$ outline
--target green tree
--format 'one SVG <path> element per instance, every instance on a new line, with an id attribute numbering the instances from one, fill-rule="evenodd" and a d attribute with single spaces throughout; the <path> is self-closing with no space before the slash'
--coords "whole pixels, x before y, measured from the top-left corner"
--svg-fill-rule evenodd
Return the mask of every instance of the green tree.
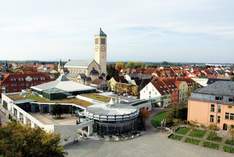
<path id="1" fill-rule="evenodd" d="M 172 110 L 170 110 L 166 112 L 166 117 L 165 118 L 167 127 L 168 126 L 172 126 L 173 125 L 174 115 L 174 111 Z"/>
<path id="2" fill-rule="evenodd" d="M 65 153 L 63 147 L 58 143 L 60 143 L 60 139 L 59 135 L 56 135 L 51 133 L 47 133 L 39 128 L 32 128 L 28 126 L 22 126 L 21 124 L 14 122 L 12 122 L 7 124 L 7 125 L 0 128 L 0 154 L 1 154 L 5 157 L 59 157 L 64 157 Z"/>
<path id="3" fill-rule="evenodd" d="M 145 67 L 145 64 L 141 62 L 133 62 L 131 61 L 127 63 L 126 66 L 128 68 L 140 68 L 141 66 L 141 68 Z"/>

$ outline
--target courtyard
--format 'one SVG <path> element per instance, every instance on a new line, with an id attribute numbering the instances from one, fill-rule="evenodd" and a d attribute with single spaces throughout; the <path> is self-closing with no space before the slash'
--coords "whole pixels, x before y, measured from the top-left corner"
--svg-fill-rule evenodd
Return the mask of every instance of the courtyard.
<path id="1" fill-rule="evenodd" d="M 154 131 L 151 131 L 146 134 L 132 140 L 117 142 L 108 142 L 93 140 L 84 141 L 76 144 L 64 147 L 68 153 L 68 157 L 78 157 L 76 156 L 83 157 L 140 157 L 144 156 L 151 157 L 222 157 L 233 157 L 233 154 L 226 153 L 221 151 L 210 149 L 174 140 L 167 139 L 168 134 Z"/>

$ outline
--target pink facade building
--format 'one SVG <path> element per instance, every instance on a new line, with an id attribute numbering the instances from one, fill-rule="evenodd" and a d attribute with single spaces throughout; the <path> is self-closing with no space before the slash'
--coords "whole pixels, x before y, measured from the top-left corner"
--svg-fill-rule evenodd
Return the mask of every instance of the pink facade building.
<path id="1" fill-rule="evenodd" d="M 207 126 L 211 124 L 216 124 L 219 128 L 223 130 L 227 130 L 232 127 L 234 127 L 234 82 L 232 81 L 218 81 L 206 87 L 199 89 L 192 93 L 191 97 L 189 98 L 188 105 L 188 121 L 191 122 L 201 124 Z"/>

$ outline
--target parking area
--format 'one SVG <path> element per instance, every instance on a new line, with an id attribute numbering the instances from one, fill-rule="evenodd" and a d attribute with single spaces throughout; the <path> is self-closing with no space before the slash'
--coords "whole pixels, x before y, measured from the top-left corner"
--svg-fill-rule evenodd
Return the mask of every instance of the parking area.
<path id="1" fill-rule="evenodd" d="M 158 132 L 149 132 L 147 134 L 132 140 L 127 141 L 115 142 L 108 142 L 89 140 L 90 141 L 81 142 L 77 144 L 65 147 L 65 149 L 68 153 L 68 157 L 78 157 L 76 156 L 83 157 L 140 157 L 144 156 L 151 157 L 176 157 L 174 156 L 183 157 L 222 157 L 233 157 L 233 154 L 231 154 L 215 150 L 204 148 L 197 146 L 168 139 L 167 134 Z"/>

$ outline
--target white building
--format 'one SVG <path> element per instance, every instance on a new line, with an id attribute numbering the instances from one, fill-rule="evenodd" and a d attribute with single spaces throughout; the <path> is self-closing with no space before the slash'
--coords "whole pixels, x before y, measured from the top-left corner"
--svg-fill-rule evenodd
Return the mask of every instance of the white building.
<path id="1" fill-rule="evenodd" d="M 12 93 L 10 94 L 2 94 L 2 104 L 4 104 L 0 106 L 0 109 L 9 116 L 21 123 L 25 125 L 28 125 L 32 127 L 32 128 L 39 127 L 45 131 L 48 132 L 55 133 L 59 133 L 61 137 L 61 144 L 64 145 L 71 143 L 79 139 L 80 137 L 85 136 L 87 137 L 93 133 L 93 121 L 91 120 L 84 121 L 81 123 L 77 124 L 77 117 L 69 115 L 64 116 L 63 119 L 54 119 L 50 114 L 46 113 L 33 112 L 29 113 L 25 111 L 25 110 L 21 108 L 24 104 L 28 106 L 33 104 L 41 106 L 38 108 L 40 108 L 44 105 L 54 106 L 52 105 L 55 103 L 50 103 L 44 104 L 46 103 L 35 102 L 32 100 L 27 99 L 23 100 L 15 100 L 11 98 L 11 97 L 15 95 L 19 95 L 19 93 Z M 64 103 L 64 105 L 69 106 L 69 105 L 84 110 L 85 108 L 81 106 L 75 104 L 69 103 Z"/>
<path id="2" fill-rule="evenodd" d="M 160 106 L 165 107 L 169 105 L 170 103 L 170 95 L 167 90 L 169 90 L 163 85 L 157 84 L 150 82 L 140 91 L 140 99 L 151 100 L 155 105 L 155 103 Z"/>

